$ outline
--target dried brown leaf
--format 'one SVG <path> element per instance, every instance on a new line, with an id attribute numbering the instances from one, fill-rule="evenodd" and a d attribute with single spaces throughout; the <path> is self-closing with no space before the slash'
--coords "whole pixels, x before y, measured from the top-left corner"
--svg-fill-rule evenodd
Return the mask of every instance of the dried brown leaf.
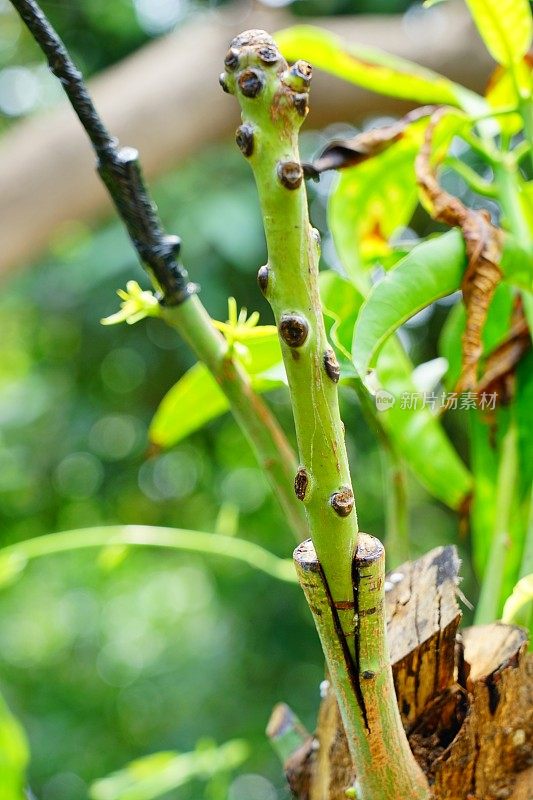
<path id="1" fill-rule="evenodd" d="M 462 366 L 457 391 L 474 390 L 478 383 L 477 377 L 478 365 L 483 349 L 481 336 L 486 321 L 488 310 L 496 288 L 502 277 L 500 264 L 504 232 L 492 224 L 489 213 L 485 210 L 470 210 L 456 197 L 447 192 L 440 186 L 436 174 L 436 167 L 432 162 L 432 147 L 436 126 L 449 109 L 440 108 L 433 114 L 426 131 L 424 143 L 415 162 L 417 181 L 430 207 L 433 218 L 450 226 L 460 227 L 464 237 L 468 263 L 462 283 L 463 299 L 466 310 L 466 325 L 462 343 Z"/>
<path id="2" fill-rule="evenodd" d="M 363 132 L 350 139 L 343 140 L 339 139 L 329 142 L 317 159 L 310 164 L 304 164 L 304 171 L 307 177 L 316 178 L 324 171 L 339 169 L 355 166 L 370 158 L 379 154 L 403 137 L 406 127 L 423 118 L 431 116 L 435 110 L 436 106 L 424 106 L 413 110 L 397 121 L 389 125 L 376 128 Z"/>
<path id="3" fill-rule="evenodd" d="M 478 392 L 489 395 L 496 394 L 498 398 L 499 404 L 509 402 L 514 395 L 516 366 L 524 355 L 531 347 L 531 336 L 520 298 L 519 297 L 513 313 L 513 318 L 510 331 L 504 341 L 491 353 L 486 362 L 483 373 L 478 383 Z"/>

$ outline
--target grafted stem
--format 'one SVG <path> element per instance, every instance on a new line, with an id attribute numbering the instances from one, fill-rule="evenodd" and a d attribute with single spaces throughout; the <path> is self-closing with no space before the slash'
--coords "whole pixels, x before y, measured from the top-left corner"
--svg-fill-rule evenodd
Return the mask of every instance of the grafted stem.
<path id="1" fill-rule="evenodd" d="M 431 796 L 426 779 L 412 756 L 402 725 L 396 699 L 392 672 L 385 634 L 386 621 L 383 594 L 385 567 L 384 547 L 375 537 L 361 533 L 354 561 L 355 616 L 356 624 L 356 655 L 354 663 L 339 629 L 325 580 L 311 540 L 304 542 L 295 550 L 295 562 L 298 576 L 313 614 L 337 697 L 350 750 L 357 774 L 357 797 L 363 800 L 426 800 Z M 354 695 L 357 699 L 357 705 L 350 701 Z"/>
<path id="2" fill-rule="evenodd" d="M 326 336 L 318 289 L 319 234 L 310 225 L 298 147 L 298 131 L 307 111 L 308 89 L 311 71 L 309 65 L 299 61 L 290 70 L 270 36 L 262 31 L 250 31 L 234 39 L 225 60 L 226 71 L 221 78 L 222 87 L 236 94 L 242 109 L 243 123 L 237 131 L 237 143 L 254 171 L 264 221 L 268 250 L 268 264 L 259 270 L 259 284 L 275 315 L 290 390 L 301 465 L 295 481 L 296 494 L 305 506 L 312 538 L 333 599 L 337 606 L 345 636 L 353 638 L 353 613 L 352 561 L 357 541 L 357 522 L 342 423 L 339 412 L 337 388 L 339 368 Z"/>
<path id="3" fill-rule="evenodd" d="M 311 66 L 299 60 L 290 69 L 270 36 L 263 31 L 251 30 L 233 39 L 225 60 L 226 70 L 219 79 L 224 90 L 237 95 L 242 112 L 242 124 L 237 131 L 237 144 L 252 166 L 261 204 L 268 250 L 268 262 L 258 273 L 259 286 L 270 303 L 276 319 L 291 396 L 301 465 L 295 479 L 295 491 L 306 507 L 311 539 L 296 549 L 295 559 L 299 577 L 315 620 L 341 712 L 358 777 L 358 796 L 363 800 L 427 800 L 430 796 L 427 781 L 413 758 L 399 716 L 388 655 L 384 616 L 384 549 L 378 541 L 363 534 L 359 540 L 355 505 L 338 399 L 339 365 L 327 340 L 318 289 L 319 235 L 310 225 L 297 133 L 306 115 Z"/>

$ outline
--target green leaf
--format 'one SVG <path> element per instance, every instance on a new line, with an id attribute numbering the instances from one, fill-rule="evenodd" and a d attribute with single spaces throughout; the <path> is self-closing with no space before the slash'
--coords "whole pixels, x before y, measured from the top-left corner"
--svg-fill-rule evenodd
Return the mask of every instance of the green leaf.
<path id="1" fill-rule="evenodd" d="M 475 95 L 441 75 L 407 60 L 388 54 L 376 48 L 364 47 L 357 44 L 349 44 L 330 32 L 313 26 L 301 25 L 279 31 L 275 36 L 278 45 L 285 57 L 290 61 L 305 59 L 315 67 L 347 81 L 384 95 L 411 100 L 424 104 L 444 104 L 465 108 Z"/>
<path id="2" fill-rule="evenodd" d="M 229 402 L 216 381 L 203 363 L 197 363 L 169 390 L 162 400 L 152 420 L 149 431 L 150 441 L 161 447 L 171 447 L 211 421 L 229 411 Z M 277 331 L 273 333 L 246 341 L 246 355 L 241 358 L 252 378 L 251 383 L 256 392 L 265 392 L 281 386 L 281 381 L 261 374 L 282 361 Z"/>
<path id="3" fill-rule="evenodd" d="M 389 272 L 371 291 L 360 313 L 354 333 L 353 356 L 356 369 L 363 378 L 375 362 L 377 354 L 388 337 L 406 321 L 431 303 L 460 289 L 467 262 L 463 237 L 459 230 L 455 229 L 418 245 Z M 514 277 L 519 269 L 524 271 L 524 252 L 512 237 L 506 236 L 501 264 L 504 275 Z"/>
<path id="4" fill-rule="evenodd" d="M 487 48 L 496 61 L 505 66 L 509 66 L 520 61 L 528 51 L 531 43 L 533 30 L 530 6 L 528 0 L 465 0 L 480 34 L 484 41 Z"/>
<path id="5" fill-rule="evenodd" d="M 414 167 L 414 160 L 421 145 L 428 119 L 407 127 L 401 139 L 380 154 L 368 159 L 356 166 L 343 171 L 329 201 L 329 222 L 337 251 L 345 267 L 362 291 L 367 283 L 359 278 L 376 260 L 386 258 L 393 251 L 388 241 L 396 231 L 408 224 L 418 201 L 418 192 Z"/>
<path id="6" fill-rule="evenodd" d="M 533 604 L 533 574 L 529 574 L 518 581 L 511 594 L 505 603 L 502 617 L 502 621 L 506 623 L 512 623 L 521 618 L 526 606 Z"/>
<path id="7" fill-rule="evenodd" d="M 29 753 L 25 735 L 21 726 L 13 716 L 4 700 L 0 694 L 0 797 L 6 800 L 23 800 L 26 768 L 29 760 Z"/>
<path id="8" fill-rule="evenodd" d="M 241 765 L 249 756 L 248 744 L 242 740 L 232 740 L 218 747 L 213 745 L 198 747 L 196 751 L 189 753 L 159 752 L 133 761 L 123 769 L 92 784 L 90 791 L 91 800 L 151 800 L 176 789 L 195 779 L 207 780 L 217 773 L 232 771 Z"/>
<path id="9" fill-rule="evenodd" d="M 319 279 L 320 293 L 324 314 L 333 321 L 329 333 L 330 338 L 332 342 L 344 358 L 351 363 L 351 343 L 355 321 L 364 300 L 363 296 L 353 283 L 332 270 L 320 272 Z"/>
<path id="10" fill-rule="evenodd" d="M 412 378 L 413 366 L 399 342 L 394 337 L 385 344 L 379 357 L 376 371 L 382 390 L 389 393 L 393 402 L 384 410 L 377 410 L 379 394 L 376 399 L 376 410 L 377 420 L 419 481 L 431 494 L 453 508 L 459 508 L 471 489 L 471 477 L 449 440 L 441 424 L 428 407 L 418 405 L 402 408 L 401 395 L 417 393 L 417 388 Z M 350 355 L 354 325 L 363 300 L 361 293 L 346 279 L 334 272 L 321 272 L 320 281 L 321 296 L 325 314 L 335 321 L 330 332 L 331 341 L 338 349 L 341 362 Z"/>
<path id="11" fill-rule="evenodd" d="M 417 246 L 374 287 L 362 308 L 355 327 L 352 354 L 357 371 L 364 379 L 368 370 L 375 362 L 376 356 L 383 344 L 396 329 L 412 316 L 432 302 L 457 290 L 460 286 L 466 264 L 464 241 L 458 229 L 424 242 Z"/>
<path id="12" fill-rule="evenodd" d="M 531 96 L 531 65 L 528 59 L 523 58 L 510 69 L 500 66 L 496 67 L 491 76 L 485 94 L 486 99 L 492 109 L 496 110 L 514 107 L 518 110 L 520 101 L 517 88 L 526 96 Z M 505 114 L 498 117 L 498 124 L 502 132 L 512 136 L 522 130 L 524 123 L 520 113 Z"/>

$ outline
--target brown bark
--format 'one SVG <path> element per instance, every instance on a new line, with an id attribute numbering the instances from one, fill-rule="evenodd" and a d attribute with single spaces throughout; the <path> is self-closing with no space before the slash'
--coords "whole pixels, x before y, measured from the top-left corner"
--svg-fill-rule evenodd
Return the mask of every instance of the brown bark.
<path id="1" fill-rule="evenodd" d="M 459 562 L 454 547 L 445 547 L 432 551 L 417 561 L 403 565 L 389 577 L 387 597 L 389 644 L 399 707 L 414 755 L 429 779 L 436 800 L 533 800 L 533 656 L 526 654 L 527 640 L 525 630 L 500 623 L 468 628 L 457 636 L 460 614 L 456 601 Z M 334 695 L 328 691 L 320 706 L 316 733 L 286 761 L 286 774 L 294 796 L 300 800 L 346 800 L 346 791 L 354 782 L 355 776 Z"/>

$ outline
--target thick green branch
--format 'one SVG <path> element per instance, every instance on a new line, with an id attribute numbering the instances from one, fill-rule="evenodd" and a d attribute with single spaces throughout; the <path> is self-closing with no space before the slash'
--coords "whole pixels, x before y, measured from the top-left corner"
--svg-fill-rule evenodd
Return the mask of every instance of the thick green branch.
<path id="1" fill-rule="evenodd" d="M 413 758 L 403 729 L 397 704 L 392 673 L 385 635 L 386 620 L 383 593 L 385 560 L 383 545 L 376 539 L 361 532 L 354 562 L 356 638 L 356 660 L 354 665 L 344 639 L 340 633 L 325 580 L 311 541 L 304 542 L 295 550 L 295 562 L 299 580 L 313 613 L 334 686 L 357 775 L 357 796 L 363 800 L 429 800 L 431 795 L 425 777 Z M 358 699 L 355 705 L 351 700 L 354 695 Z"/>
<path id="2" fill-rule="evenodd" d="M 236 94 L 242 109 L 243 123 L 237 131 L 237 143 L 253 168 L 263 214 L 268 250 L 268 264 L 259 271 L 259 283 L 275 314 L 291 396 L 301 464 L 296 481 L 296 490 L 306 509 L 311 535 L 334 601 L 339 605 L 343 628 L 348 636 L 353 630 L 353 618 L 342 607 L 353 600 L 351 566 L 357 540 L 357 522 L 337 393 L 338 366 L 326 337 L 318 290 L 319 235 L 310 225 L 298 147 L 298 130 L 306 114 L 310 67 L 299 61 L 290 70 L 269 35 L 252 30 L 236 38 L 226 57 L 226 72 L 221 78 L 223 87 Z"/>

